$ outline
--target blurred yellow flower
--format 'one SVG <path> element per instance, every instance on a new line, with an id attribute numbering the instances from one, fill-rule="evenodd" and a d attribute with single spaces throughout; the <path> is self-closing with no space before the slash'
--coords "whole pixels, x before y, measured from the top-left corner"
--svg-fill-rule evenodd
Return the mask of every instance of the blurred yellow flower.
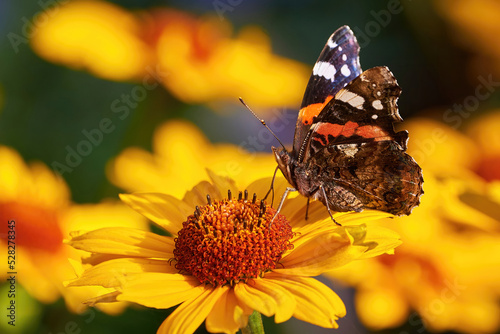
<path id="1" fill-rule="evenodd" d="M 406 322 L 411 326 L 414 332 L 451 330 L 463 333 L 495 333 L 500 327 L 500 306 L 498 302 L 500 290 L 500 199 L 499 184 L 487 183 L 471 170 L 481 159 L 480 152 L 472 139 L 438 122 L 419 118 L 404 125 L 413 136 L 407 151 L 418 160 L 425 174 L 424 195 L 420 206 L 409 216 L 373 223 L 392 228 L 401 235 L 403 243 L 392 257 L 383 256 L 367 261 L 353 263 L 328 274 L 356 287 L 356 308 L 363 323 L 374 330 L 399 326 Z"/>
<path id="2" fill-rule="evenodd" d="M 199 103 L 216 100 L 224 100 L 236 101 L 238 96 L 242 96 L 254 106 L 281 106 L 287 104 L 298 105 L 306 85 L 310 70 L 300 63 L 272 54 L 270 39 L 257 27 L 244 28 L 236 39 L 230 39 L 231 31 L 229 25 L 213 17 L 195 20 L 178 15 L 167 15 L 165 28 L 159 38 L 157 48 L 158 60 L 161 66 L 168 74 L 164 81 L 166 87 L 182 100 L 191 103 Z"/>
<path id="3" fill-rule="evenodd" d="M 486 63 L 499 75 L 500 73 L 500 46 L 498 42 L 498 36 L 500 33 L 500 22 L 498 18 L 500 15 L 500 6 L 496 0 L 436 0 L 434 3 L 439 13 L 452 24 L 456 38 L 453 40 L 460 43 L 462 47 L 474 53 L 478 58 L 476 62 L 483 70 Z"/>
<path id="4" fill-rule="evenodd" d="M 153 60 L 153 54 L 150 48 L 141 38 L 141 28 L 140 21 L 132 14 L 113 4 L 103 1 L 93 1 L 81 0 L 69 2 L 50 9 L 44 13 L 48 19 L 45 23 L 37 26 L 31 39 L 31 46 L 40 56 L 52 62 L 61 64 L 76 69 L 84 69 L 99 77 L 114 80 L 121 80 L 140 79 L 145 73 L 147 67 Z"/>
<path id="5" fill-rule="evenodd" d="M 107 170 L 108 178 L 116 185 L 130 192 L 141 191 L 148 191 L 167 192 L 175 196 L 182 196 L 184 192 L 206 178 L 206 167 L 218 174 L 231 177 L 239 184 L 246 186 L 248 180 L 271 176 L 277 166 L 272 154 L 249 152 L 242 147 L 230 144 L 211 144 L 198 128 L 186 121 L 177 120 L 165 123 L 156 130 L 153 139 L 153 154 L 139 148 L 127 148 L 109 164 Z"/>
<path id="6" fill-rule="evenodd" d="M 94 254 L 93 266 L 85 271 L 77 280 L 70 282 L 69 286 L 100 285 L 107 288 L 114 288 L 117 292 L 90 300 L 91 304 L 102 301 L 128 301 L 156 308 L 167 308 L 181 304 L 160 326 L 157 333 L 193 333 L 206 319 L 206 329 L 211 332 L 233 333 L 247 325 L 248 316 L 255 310 L 267 316 L 274 316 L 277 323 L 284 322 L 292 316 L 322 327 L 337 328 L 336 320 L 345 315 L 345 308 L 339 297 L 331 290 L 312 277 L 352 261 L 390 253 L 400 244 L 399 236 L 388 228 L 368 227 L 363 223 L 388 216 L 388 214 L 370 211 L 358 214 L 340 213 L 334 217 L 343 227 L 333 224 L 321 203 L 315 201 L 310 208 L 310 222 L 304 223 L 305 203 L 303 198 L 290 199 L 281 212 L 271 223 L 276 211 L 250 194 L 265 194 L 270 180 L 259 180 L 249 185 L 244 195 L 239 191 L 233 180 L 210 173 L 211 182 L 203 181 L 185 194 L 183 200 L 160 193 L 139 193 L 122 196 L 122 200 L 134 209 L 153 221 L 172 236 L 164 236 L 136 229 L 113 228 L 101 229 L 84 233 L 74 232 L 69 245 Z M 287 182 L 283 181 L 276 185 L 278 192 L 284 191 Z"/>
<path id="7" fill-rule="evenodd" d="M 23 286 L 30 295 L 44 303 L 51 303 L 57 300 L 60 296 L 64 297 L 67 307 L 74 312 L 83 312 L 85 308 L 81 301 L 105 290 L 98 287 L 89 287 L 71 290 L 64 288 L 62 282 L 75 277 L 74 271 L 67 259 L 79 260 L 83 252 L 78 252 L 63 244 L 63 239 L 69 237 L 69 230 L 76 229 L 121 226 L 146 228 L 146 221 L 139 215 L 131 215 L 122 204 L 115 202 L 106 202 L 90 205 L 76 205 L 71 203 L 69 191 L 63 180 L 54 174 L 44 165 L 40 163 L 25 164 L 17 152 L 5 146 L 0 146 L 0 183 L 2 187 L 0 194 L 0 212 L 1 230 L 0 249 L 7 250 L 8 236 L 15 245 L 15 259 L 14 268 L 7 268 L 7 252 L 2 252 L 2 257 L 0 274 L 4 282 L 6 273 L 14 271 L 19 284 Z M 103 305 L 103 310 L 112 313 L 119 311 L 125 305 Z M 14 221 L 15 229 L 14 239 L 8 228 L 7 221 Z"/>
<path id="8" fill-rule="evenodd" d="M 54 8 L 44 13 L 49 18 L 46 22 L 35 27 L 31 44 L 36 53 L 47 60 L 74 68 L 83 68 L 100 77 L 113 80 L 140 80 L 154 72 L 157 79 L 178 98 L 187 103 L 207 103 L 227 100 L 235 102 L 240 95 L 246 98 L 253 106 L 262 107 L 298 105 L 311 70 L 299 62 L 272 54 L 269 38 L 260 29 L 253 27 L 244 28 L 236 38 L 232 38 L 232 27 L 227 23 L 213 17 L 196 18 L 184 12 L 161 8 L 133 13 L 105 1 L 77 0 Z"/>

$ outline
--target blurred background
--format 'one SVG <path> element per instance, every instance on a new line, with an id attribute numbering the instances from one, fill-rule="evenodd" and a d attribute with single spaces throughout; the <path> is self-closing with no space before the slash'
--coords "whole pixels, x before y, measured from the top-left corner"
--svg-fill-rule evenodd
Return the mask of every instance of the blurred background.
<path id="1" fill-rule="evenodd" d="M 424 169 L 425 191 L 421 206 L 409 217 L 383 222 L 401 233 L 404 244 L 394 255 L 344 269 L 323 278 L 345 301 L 349 316 L 339 321 L 338 333 L 500 333 L 500 108 L 500 1 L 491 0 L 450 0 L 258 1 L 232 0 L 196 1 L 117 1 L 45 0 L 30 2 L 0 2 L 0 211 L 2 243 L 7 242 L 7 220 L 14 214 L 27 225 L 18 227 L 18 264 L 27 274 L 19 275 L 16 287 L 17 313 L 15 331 L 4 316 L 10 284 L 0 285 L 2 316 L 1 333 L 154 333 L 171 310 L 154 310 L 133 306 L 87 310 L 59 283 L 71 272 L 62 240 L 72 228 L 125 224 L 145 227 L 148 223 L 117 203 L 119 192 L 159 191 L 180 196 L 205 177 L 205 166 L 237 179 L 271 176 L 275 166 L 270 147 L 277 144 L 237 99 L 240 95 L 270 125 L 284 143 L 292 144 L 295 119 L 311 69 L 331 33 L 342 25 L 349 25 L 359 40 L 362 69 L 383 65 L 389 66 L 403 90 L 398 106 L 405 121 L 399 127 L 410 131 L 409 152 Z M 264 319 L 267 333 L 334 332 L 294 320 L 276 326 L 272 319 Z M 7 257 L 2 244 L 2 278 L 7 277 Z"/>

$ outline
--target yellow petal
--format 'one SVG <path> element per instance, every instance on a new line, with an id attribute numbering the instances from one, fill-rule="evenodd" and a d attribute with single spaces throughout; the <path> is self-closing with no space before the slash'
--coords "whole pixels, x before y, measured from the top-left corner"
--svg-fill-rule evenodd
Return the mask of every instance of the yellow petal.
<path id="1" fill-rule="evenodd" d="M 209 332 L 216 333 L 234 333 L 247 325 L 249 316 L 254 311 L 245 305 L 240 303 L 236 297 L 234 289 L 227 289 L 225 293 L 219 299 L 206 319 L 206 327 Z"/>
<path id="2" fill-rule="evenodd" d="M 74 286 L 97 285 L 109 288 L 112 287 L 118 287 L 133 274 L 145 272 L 176 273 L 179 271 L 169 264 L 167 260 L 156 260 L 140 258 L 121 258 L 107 261 L 98 264 L 84 271 L 79 278 L 66 285 L 69 286 Z"/>
<path id="3" fill-rule="evenodd" d="M 275 322 L 280 323 L 286 321 L 292 317 L 295 311 L 296 306 L 296 302 L 293 294 L 286 289 L 276 284 L 272 280 L 262 279 L 257 279 L 252 281 L 255 288 L 269 295 L 275 300 L 277 307 L 275 315 Z"/>
<path id="4" fill-rule="evenodd" d="M 122 283 L 121 294 L 116 298 L 121 301 L 125 301 L 134 302 L 145 306 L 157 308 L 169 308 L 190 299 L 196 298 L 204 293 L 207 288 L 192 276 L 178 274 L 164 273 L 141 273 L 126 278 Z"/>
<path id="5" fill-rule="evenodd" d="M 188 205 L 184 202 L 170 195 L 158 193 L 136 193 L 132 194 L 121 194 L 119 198 L 133 209 L 153 221 L 173 235 L 176 235 L 178 231 L 182 228 L 182 224 L 189 215 L 193 214 L 194 208 Z"/>
<path id="6" fill-rule="evenodd" d="M 316 276 L 326 271 L 334 269 L 360 257 L 368 248 L 366 245 L 356 245 L 352 244 L 353 240 L 345 233 L 338 233 L 343 232 L 343 228 L 338 228 L 317 235 L 294 248 L 291 252 L 284 256 L 281 262 L 284 268 L 278 268 L 273 271 L 289 275 Z"/>
<path id="7" fill-rule="evenodd" d="M 313 278 L 307 277 L 289 277 L 280 275 L 276 273 L 267 274 L 265 279 L 270 279 L 274 283 L 283 287 L 293 294 L 296 301 L 296 308 L 294 313 L 294 317 L 325 328 L 338 328 L 336 321 L 340 317 L 345 316 L 346 310 L 342 301 L 332 290 L 322 283 Z"/>
<path id="8" fill-rule="evenodd" d="M 173 258 L 174 242 L 172 238 L 155 234 L 150 232 L 135 229 L 119 227 L 121 228 L 104 228 L 81 234 L 78 232 L 71 233 L 71 240 L 67 243 L 75 248 L 94 253 L 114 254 L 137 257 L 163 258 L 168 259 Z"/>
<path id="9" fill-rule="evenodd" d="M 193 333 L 202 323 L 220 298 L 229 287 L 218 287 L 216 288 L 208 288 L 201 294 L 195 298 L 186 301 L 175 310 L 162 324 L 156 334 L 176 333 Z"/>
<path id="10" fill-rule="evenodd" d="M 240 302 L 245 304 L 256 311 L 261 313 L 268 317 L 274 315 L 276 311 L 277 305 L 275 299 L 267 293 L 257 289 L 248 284 L 241 283 L 236 285 L 234 289 L 236 296 Z"/>
<path id="11" fill-rule="evenodd" d="M 374 225 L 372 225 L 367 228 L 367 232 L 365 237 L 363 241 L 363 244 L 369 245 L 369 249 L 363 254 L 358 258 L 361 259 L 375 257 L 385 253 L 389 254 L 393 254 L 395 248 L 402 244 L 402 242 L 400 239 L 400 235 L 391 229 Z"/>
<path id="12" fill-rule="evenodd" d="M 207 204 L 207 195 L 209 195 L 212 200 L 223 198 L 219 191 L 214 185 L 207 181 L 200 181 L 194 188 L 189 191 L 187 191 L 183 198 L 183 202 L 188 204 L 190 207 L 194 208 L 197 206 L 203 206 Z M 227 195 L 227 189 L 226 192 Z"/>
<path id="13" fill-rule="evenodd" d="M 109 293 L 85 300 L 84 303 L 88 305 L 93 307 L 97 305 L 95 304 L 102 303 L 113 303 L 118 302 L 116 298 L 119 294 L 118 290 L 113 292 Z"/>
<path id="14" fill-rule="evenodd" d="M 229 190 L 234 194 L 236 194 L 239 190 L 236 185 L 235 182 L 231 178 L 224 176 L 219 175 L 215 173 L 211 170 L 207 168 L 207 173 L 209 176 L 213 184 L 218 190 L 221 195 L 221 199 L 228 195 L 228 190 Z"/>

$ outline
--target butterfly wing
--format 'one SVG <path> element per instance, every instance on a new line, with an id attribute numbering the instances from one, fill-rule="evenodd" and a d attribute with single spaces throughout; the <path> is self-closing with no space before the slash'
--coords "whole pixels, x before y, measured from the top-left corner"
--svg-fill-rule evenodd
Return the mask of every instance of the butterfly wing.
<path id="1" fill-rule="evenodd" d="M 412 208 L 419 204 L 423 181 L 421 169 L 411 156 L 405 153 L 408 136 L 407 131 L 395 132 L 393 123 L 403 121 L 398 111 L 397 103 L 401 90 L 394 77 L 387 67 L 375 67 L 364 72 L 345 87 L 325 106 L 313 123 L 306 137 L 303 159 L 304 168 L 308 170 L 319 170 L 311 190 L 317 189 L 321 185 L 326 191 L 315 195 L 325 203 L 327 200 L 331 208 L 340 211 L 359 211 L 363 208 L 373 208 L 396 214 L 409 214 Z"/>
<path id="2" fill-rule="evenodd" d="M 360 75 L 361 69 L 359 62 L 359 46 L 355 37 L 351 29 L 347 26 L 343 26 L 335 31 L 329 38 L 314 67 L 304 95 L 295 130 L 293 149 L 295 156 L 299 155 L 299 151 L 310 128 L 313 122 L 313 118 L 319 115 L 324 106 L 329 103 L 338 92 L 354 79 Z"/>

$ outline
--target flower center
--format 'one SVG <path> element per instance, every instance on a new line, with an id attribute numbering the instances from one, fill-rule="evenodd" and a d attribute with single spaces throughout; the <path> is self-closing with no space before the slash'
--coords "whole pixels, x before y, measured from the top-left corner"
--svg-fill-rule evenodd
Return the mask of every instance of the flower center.
<path id="1" fill-rule="evenodd" d="M 208 283 L 215 285 L 233 284 L 261 276 L 267 271 L 274 269 L 285 251 L 294 248 L 290 241 L 294 234 L 289 223 L 283 215 L 278 214 L 271 223 L 276 211 L 261 201 L 257 203 L 255 194 L 252 201 L 248 200 L 248 194 L 246 190 L 243 198 L 241 191 L 238 200 L 232 199 L 230 191 L 227 199 L 219 201 L 213 201 L 207 195 L 208 205 L 201 207 L 196 207 L 194 214 L 188 217 L 175 240 L 174 258 L 177 262 L 176 267 L 180 272 L 193 275 L 201 282 Z"/>

